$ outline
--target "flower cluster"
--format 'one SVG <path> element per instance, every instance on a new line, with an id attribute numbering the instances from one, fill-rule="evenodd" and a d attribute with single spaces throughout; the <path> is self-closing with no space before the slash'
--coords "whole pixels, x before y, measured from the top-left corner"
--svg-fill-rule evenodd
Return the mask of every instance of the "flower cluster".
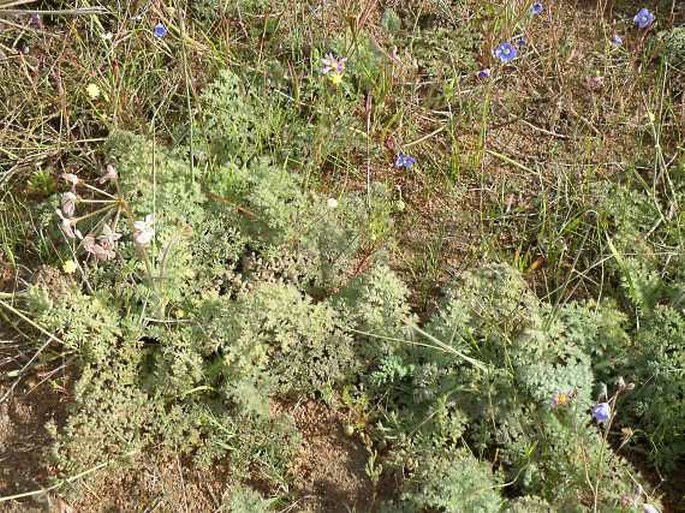
<path id="1" fill-rule="evenodd" d="M 345 70 L 347 58 L 339 57 L 335 57 L 332 53 L 328 53 L 321 61 L 323 67 L 321 71 L 333 84 L 337 85 L 341 83 Z"/>
<path id="2" fill-rule="evenodd" d="M 116 255 L 114 250 L 116 242 L 121 238 L 121 234 L 115 232 L 113 228 L 108 223 L 104 223 L 100 234 L 97 238 L 90 234 L 84 237 L 83 242 L 83 247 L 88 253 L 93 255 L 97 260 L 104 261 L 112 260 Z"/>
<path id="3" fill-rule="evenodd" d="M 62 233 L 69 239 L 78 239 L 82 241 L 81 246 L 90 255 L 99 261 L 110 261 L 116 257 L 116 245 L 122 235 L 115 230 L 121 207 L 118 199 L 72 173 L 63 173 L 61 177 L 70 187 L 69 191 L 62 193 L 60 200 L 60 207 L 56 211 Z M 156 234 L 152 226 L 154 219 L 153 215 L 148 215 L 144 220 L 134 221 L 133 226 L 133 241 L 140 246 L 147 246 Z M 97 181 L 99 185 L 117 181 L 118 177 L 116 167 L 108 165 L 105 171 Z M 102 213 L 102 219 L 84 236 L 77 226 L 87 219 Z M 79 203 L 105 205 L 96 211 L 77 217 L 76 212 Z M 107 199 L 85 199 L 78 192 L 77 187 L 105 197 Z M 114 209 L 118 211 L 113 224 L 107 220 Z M 73 272 L 72 265 L 68 269 Z"/>
<path id="4" fill-rule="evenodd" d="M 510 40 L 502 42 L 495 47 L 493 51 L 494 57 L 504 64 L 508 64 L 518 57 L 519 49 L 526 45 L 527 41 L 525 36 L 521 35 Z M 656 20 L 656 16 L 647 8 L 641 8 L 634 17 L 633 21 L 636 27 L 641 30 L 645 30 L 651 27 Z M 530 13 L 534 16 L 538 16 L 544 12 L 544 6 L 542 2 L 534 2 L 530 8 Z M 623 46 L 623 40 L 622 36 L 618 34 L 614 34 L 609 41 L 613 46 L 618 47 Z M 490 76 L 488 68 L 478 71 L 477 77 L 482 79 Z"/>

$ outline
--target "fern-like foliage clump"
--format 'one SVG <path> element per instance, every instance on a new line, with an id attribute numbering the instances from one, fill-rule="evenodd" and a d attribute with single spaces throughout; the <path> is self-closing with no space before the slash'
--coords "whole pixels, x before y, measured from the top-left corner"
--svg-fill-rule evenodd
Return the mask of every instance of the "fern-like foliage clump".
<path id="1" fill-rule="evenodd" d="M 600 302 L 574 301 L 559 305 L 540 300 L 519 272 L 504 264 L 488 264 L 460 275 L 445 287 L 438 308 L 428 314 L 410 308 L 411 289 L 389 265 L 393 231 L 393 198 L 381 184 L 373 184 L 363 195 L 345 194 L 332 201 L 310 190 L 304 173 L 280 160 L 269 139 L 287 125 L 247 92 L 238 75 L 226 70 L 204 93 L 196 145 L 169 150 L 129 133 L 112 133 L 105 148 L 117 176 L 97 188 L 109 206 L 83 216 L 78 226 L 86 237 L 56 244 L 62 260 L 77 254 L 79 272 L 68 275 L 47 267 L 38 272 L 24 302 L 36 325 L 53 335 L 78 368 L 70 414 L 64 426 L 54 429 L 53 459 L 64 476 L 96 467 L 103 457 L 128 465 L 150 447 L 184 456 L 207 468 L 221 460 L 233 470 L 229 511 L 269 511 L 288 495 L 291 463 L 303 440 L 285 406 L 304 398 L 324 400 L 364 419 L 357 428 L 369 453 L 368 475 L 399 475 L 394 493 L 381 507 L 387 511 L 616 511 L 629 499 L 641 505 L 649 488 L 637 471 L 612 448 L 610 435 L 616 425 L 640 427 L 644 438 L 660 447 L 664 465 L 683 457 L 683 418 L 675 404 L 685 389 L 682 375 L 685 320 L 675 303 L 661 304 L 678 296 L 656 272 L 659 256 L 617 258 L 615 272 L 623 277 L 625 297 Z M 653 211 L 639 194 L 628 193 L 612 211 L 613 247 L 618 257 L 629 247 L 645 242 L 638 234 Z M 620 307 L 627 297 L 642 315 L 639 329 Z M 257 479 L 269 485 L 274 497 L 264 497 L 243 483 Z M 592 420 L 596 403 L 606 403 L 610 416 Z"/>

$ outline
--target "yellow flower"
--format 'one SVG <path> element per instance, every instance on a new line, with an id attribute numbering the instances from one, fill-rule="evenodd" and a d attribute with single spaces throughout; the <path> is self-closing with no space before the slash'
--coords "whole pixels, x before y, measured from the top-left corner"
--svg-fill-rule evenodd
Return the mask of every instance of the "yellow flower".
<path id="1" fill-rule="evenodd" d="M 67 274 L 73 274 L 77 269 L 77 264 L 72 260 L 68 260 L 66 261 L 65 261 L 62 267 L 63 271 Z"/>
<path id="2" fill-rule="evenodd" d="M 575 396 L 575 391 L 559 391 L 554 394 L 552 401 L 552 407 L 565 407 L 569 405 Z"/>
<path id="3" fill-rule="evenodd" d="M 86 90 L 91 99 L 97 99 L 100 95 L 100 89 L 97 84 L 93 83 L 91 83 L 87 86 Z"/>
<path id="4" fill-rule="evenodd" d="M 327 76 L 332 84 L 337 85 L 341 84 L 343 76 L 343 73 L 332 72 L 327 75 Z"/>
<path id="5" fill-rule="evenodd" d="M 559 393 L 555 398 L 555 401 L 557 405 L 561 406 L 565 406 L 570 402 L 570 398 L 567 394 L 562 392 L 563 393 Z"/>

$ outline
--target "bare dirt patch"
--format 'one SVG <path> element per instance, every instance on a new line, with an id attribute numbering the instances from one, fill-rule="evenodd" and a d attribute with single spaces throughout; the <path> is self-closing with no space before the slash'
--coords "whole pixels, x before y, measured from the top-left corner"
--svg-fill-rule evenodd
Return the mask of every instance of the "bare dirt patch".
<path id="1" fill-rule="evenodd" d="M 294 406 L 290 411 L 303 437 L 303 442 L 301 450 L 293 464 L 298 499 L 295 511 L 314 513 L 348 513 L 352 511 L 371 511 L 375 497 L 373 485 L 365 471 L 368 453 L 358 439 L 345 433 L 344 420 L 340 414 L 319 403 L 308 401 Z"/>
<path id="2" fill-rule="evenodd" d="M 50 422 L 60 423 L 64 420 L 66 407 L 62 394 L 43 385 L 31 391 L 25 390 L 18 390 L 0 405 L 0 498 L 39 489 L 45 486 L 50 476 L 50 468 L 45 463 L 45 454 L 53 440 L 45 426 Z M 14 512 L 43 511 L 42 504 L 44 497 L 34 499 L 0 503 L 0 510 Z M 0 388 L 0 396 L 4 395 L 8 385 L 2 384 Z"/>

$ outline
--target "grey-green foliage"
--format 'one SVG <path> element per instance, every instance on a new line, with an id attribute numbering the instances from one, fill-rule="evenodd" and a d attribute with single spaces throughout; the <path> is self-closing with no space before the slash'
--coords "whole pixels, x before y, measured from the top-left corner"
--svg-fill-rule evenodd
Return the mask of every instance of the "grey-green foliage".
<path id="1" fill-rule="evenodd" d="M 75 283 L 60 275 L 57 271 L 44 267 L 36 276 L 36 282 L 29 291 L 29 302 L 31 310 L 35 313 L 35 319 L 38 325 L 55 336 L 63 343 L 66 350 L 75 354 L 80 361 L 105 364 L 119 351 L 119 343 L 122 337 L 121 320 L 117 311 L 110 306 L 111 295 L 106 292 L 102 292 L 96 295 L 87 295 L 80 291 Z"/>
<path id="2" fill-rule="evenodd" d="M 238 219 L 241 232 L 266 245 L 275 245 L 294 240 L 311 219 L 311 212 L 314 207 L 303 191 L 302 185 L 296 177 L 281 167 L 271 163 L 266 159 L 260 159 L 247 165 L 240 166 L 229 164 L 220 167 L 212 174 L 213 190 L 237 206 L 242 206 Z"/>
<path id="3" fill-rule="evenodd" d="M 268 144 L 269 137 L 278 131 L 283 121 L 280 117 L 281 111 L 259 103 L 247 92 L 239 76 L 229 70 L 221 70 L 218 78 L 202 92 L 198 126 L 201 151 L 211 160 L 220 164 L 229 163 L 244 164 L 254 157 L 263 154 Z"/>
<path id="4" fill-rule="evenodd" d="M 223 372 L 228 377 L 256 378 L 255 373 L 268 373 L 279 392 L 311 392 L 336 383 L 349 376 L 354 369 L 356 360 L 353 342 L 337 312 L 325 303 L 315 303 L 291 284 L 262 284 L 237 300 L 227 304 L 221 318 L 221 325 L 210 325 L 206 329 L 212 330 L 212 337 L 218 344 L 218 350 L 222 355 Z"/>
<path id="5" fill-rule="evenodd" d="M 92 291 L 82 289 L 55 270 L 37 278 L 26 304 L 38 323 L 64 343 L 63 350 L 74 355 L 79 372 L 73 406 L 53 452 L 61 472 L 72 474 L 130 453 L 144 450 L 150 444 L 192 456 L 204 466 L 224 456 L 234 465 L 236 478 L 246 477 L 242 468 L 281 480 L 298 443 L 295 429 L 285 416 L 270 413 L 269 398 L 294 391 L 309 393 L 345 378 L 355 366 L 353 341 L 336 312 L 324 303 L 316 303 L 294 284 L 267 282 L 240 270 L 247 244 L 256 250 L 279 246 L 293 250 L 276 232 L 298 222 L 315 225 L 321 212 L 336 216 L 322 198 L 305 198 L 290 175 L 276 165 L 238 184 L 232 194 L 237 197 L 247 189 L 245 201 L 261 215 L 267 229 L 246 226 L 235 208 L 205 194 L 200 187 L 200 176 L 180 157 L 129 134 L 115 133 L 108 143 L 109 154 L 119 173 L 119 189 L 128 205 L 120 214 L 117 230 L 124 234 L 117 247 L 117 259 L 102 264 L 89 259 L 84 265 Z M 156 236 L 152 244 L 144 249 L 133 247 L 130 223 L 154 212 Z M 314 236 L 308 246 L 313 262 L 319 262 L 323 253 Z M 274 194 L 271 185 L 282 185 L 286 193 Z"/>
<path id="6" fill-rule="evenodd" d="M 265 277 L 270 274 L 291 281 L 311 290 L 335 290 L 345 283 L 353 269 L 355 257 L 368 241 L 383 240 L 391 235 L 392 226 L 387 194 L 383 188 L 374 187 L 370 205 L 354 194 L 339 199 L 335 208 L 330 207 L 325 199 L 313 193 L 305 193 L 299 176 L 265 159 L 256 159 L 243 166 L 226 165 L 218 167 L 209 178 L 212 194 L 234 209 L 232 222 L 245 242 L 256 255 L 243 270 L 245 274 Z"/>
<path id="7" fill-rule="evenodd" d="M 548 404 L 555 392 L 575 390 L 581 406 L 588 406 L 592 383 L 591 361 L 585 351 L 585 344 L 591 341 L 582 339 L 589 334 L 590 326 L 583 322 L 578 322 L 575 327 L 581 334 L 569 329 L 563 318 L 574 315 L 561 315 L 542 305 L 517 272 L 506 266 L 489 266 L 467 275 L 453 287 L 443 309 L 427 324 L 427 330 L 448 345 L 492 366 L 492 373 L 480 374 L 471 369 L 466 371 L 489 387 L 494 395 L 491 399 L 494 410 L 488 414 L 505 413 L 515 397 L 541 405 Z M 572 314 L 584 316 L 585 312 L 575 308 Z M 459 363 L 447 354 L 442 357 Z"/>
<path id="8" fill-rule="evenodd" d="M 149 430 L 158 414 L 163 413 L 159 409 L 162 405 L 156 402 L 143 390 L 136 383 L 138 377 L 129 362 L 113 362 L 108 370 L 91 365 L 82 368 L 82 374 L 75 388 L 73 404 L 65 426 L 58 432 L 53 433 L 57 441 L 50 449 L 61 474 L 73 475 L 108 461 L 116 463 L 118 458 L 136 455 L 155 439 Z M 126 464 L 122 458 L 121 464 Z"/>
<path id="9" fill-rule="evenodd" d="M 414 479 L 415 483 L 408 492 L 403 493 L 401 504 L 413 511 L 437 510 L 447 513 L 459 513 L 467 511 L 487 513 L 496 513 L 501 511 L 504 501 L 499 492 L 498 482 L 493 475 L 487 462 L 480 461 L 464 450 L 458 450 L 440 457 L 431 457 L 423 464 Z"/>
<path id="10" fill-rule="evenodd" d="M 256 490 L 245 485 L 237 485 L 229 488 L 224 494 L 222 504 L 220 511 L 228 513 L 267 513 L 275 511 L 273 499 L 266 499 Z"/>
<path id="11" fill-rule="evenodd" d="M 122 232 L 115 260 L 104 263 L 84 261 L 89 289 L 81 289 L 58 272 L 47 273 L 33 285 L 26 305 L 38 322 L 62 341 L 65 349 L 75 355 L 80 372 L 71 413 L 53 451 L 59 468 L 66 473 L 79 472 L 107 458 L 116 459 L 133 451 L 142 451 L 150 444 L 190 456 L 203 465 L 227 456 L 237 479 L 261 473 L 270 480 L 283 480 L 298 438 L 290 420 L 271 411 L 270 399 L 289 394 L 311 394 L 351 377 L 359 365 L 354 339 L 340 313 L 327 301 L 315 301 L 309 292 L 338 288 L 346 281 L 357 251 L 363 244 L 371 222 L 364 203 L 355 197 L 340 198 L 338 208 L 330 208 L 324 198 L 303 191 L 299 178 L 267 158 L 245 158 L 242 163 L 212 164 L 209 170 L 192 167 L 185 159 L 182 148 L 173 153 L 127 133 L 117 132 L 107 141 L 107 151 L 119 174 L 118 189 L 125 206 L 118 215 L 117 231 Z M 132 222 L 154 212 L 155 238 L 149 246 L 137 249 L 131 241 Z"/>
<path id="12" fill-rule="evenodd" d="M 553 513 L 555 510 L 551 507 L 547 501 L 539 497 L 533 496 L 525 496 L 510 502 L 505 511 L 508 513 Z"/>
<path id="13" fill-rule="evenodd" d="M 670 471 L 675 470 L 677 463 L 685 454 L 685 412 L 682 407 L 682 399 L 685 395 L 685 316 L 683 312 L 667 306 L 661 306 L 656 308 L 653 316 L 637 331 L 635 343 L 617 359 L 616 370 L 636 384 L 636 389 L 626 397 L 619 411 L 619 424 L 634 428 L 638 426 L 643 434 L 648 438 L 652 456 L 661 466 Z"/>
<path id="14" fill-rule="evenodd" d="M 610 216 L 613 245 L 611 249 L 613 260 L 611 264 L 619 277 L 627 301 L 637 314 L 637 319 L 625 318 L 622 324 L 629 334 L 603 350 L 603 358 L 597 358 L 594 367 L 599 376 L 606 381 L 616 374 L 636 383 L 636 389 L 626 396 L 618 414 L 617 424 L 639 432 L 635 439 L 641 441 L 654 459 L 665 469 L 674 470 L 673 463 L 685 453 L 683 440 L 681 408 L 676 405 L 685 388 L 685 377 L 682 372 L 685 342 L 682 336 L 684 326 L 682 309 L 685 285 L 684 249 L 682 227 L 685 213 L 678 207 L 685 199 L 685 165 L 679 161 L 669 169 L 671 186 L 667 192 L 643 191 L 642 183 L 614 187 L 612 194 L 607 195 L 603 208 Z M 677 53 L 682 32 L 662 33 L 667 48 Z"/>
<path id="15" fill-rule="evenodd" d="M 125 132 L 116 132 L 106 141 L 110 161 L 116 165 L 119 176 L 119 187 L 130 208 L 130 212 L 124 212 L 116 228 L 130 241 L 133 221 L 143 219 L 148 215 L 154 215 L 155 237 L 152 246 L 145 252 L 151 263 L 151 270 L 155 276 L 150 298 L 152 304 L 161 307 L 182 301 L 186 291 L 195 279 L 195 270 L 204 269 L 203 263 L 196 258 L 194 247 L 197 241 L 201 239 L 203 244 L 219 244 L 227 250 L 227 258 L 235 257 L 235 248 L 226 248 L 224 235 L 228 227 L 218 227 L 213 224 L 206 213 L 206 199 L 189 165 L 176 155 L 163 148 L 159 148 L 144 139 Z M 141 258 L 141 253 L 131 244 L 121 244 L 119 250 L 122 258 L 108 266 L 101 266 L 95 273 L 95 286 L 110 287 L 114 281 L 117 292 L 129 291 L 134 281 L 151 283 L 141 279 L 148 271 Z M 208 228 L 214 228 L 214 233 L 208 233 Z"/>
<path id="16" fill-rule="evenodd" d="M 385 265 L 379 265 L 373 267 L 370 271 L 356 278 L 344 289 L 336 300 L 338 307 L 347 311 L 349 319 L 362 336 L 369 337 L 369 343 L 374 346 L 373 352 L 378 352 L 378 346 L 387 346 L 389 342 L 384 342 L 381 337 L 400 338 L 408 336 L 407 323 L 415 320 L 410 311 L 408 303 L 409 290 L 403 282 Z M 396 340 L 391 346 L 397 346 Z"/>
<path id="17" fill-rule="evenodd" d="M 184 156 L 185 149 L 166 151 L 130 134 L 114 133 L 107 144 L 110 159 L 117 167 L 126 208 L 120 214 L 122 238 L 114 262 L 85 264 L 88 285 L 81 290 L 67 280 L 36 280 L 25 306 L 75 356 L 79 371 L 72 411 L 54 449 L 60 470 L 71 474 L 151 445 L 191 456 L 204 466 L 224 457 L 233 464 L 236 480 L 255 473 L 271 482 L 283 481 L 298 438 L 291 419 L 273 412 L 272 399 L 313 394 L 341 385 L 352 386 L 377 407 L 373 434 L 390 443 L 388 459 L 409 475 L 399 508 L 498 511 L 506 504 L 498 490 L 499 476 L 556 507 L 572 509 L 589 495 L 588 468 L 603 475 L 600 503 L 609 510 L 632 484 L 629 466 L 610 452 L 587 413 L 600 384 L 595 375 L 609 382 L 617 370 L 645 384 L 627 403 L 623 421 L 639 419 L 652 441 L 675 458 L 683 453 L 676 398 L 682 396 L 682 315 L 675 307 L 656 307 L 663 294 L 663 279 L 655 273 L 661 260 L 641 235 L 654 217 L 654 207 L 640 194 L 630 194 L 611 211 L 615 245 L 622 254 L 632 247 L 645 248 L 644 258 L 624 261 L 623 272 L 636 262 L 630 289 L 646 320 L 633 339 L 626 332 L 627 319 L 610 303 L 571 303 L 556 308 L 539 301 L 520 274 L 507 265 L 489 265 L 461 276 L 448 287 L 440 308 L 417 329 L 418 319 L 409 306 L 410 290 L 382 260 L 377 246 L 392 234 L 391 201 L 382 188 L 371 188 L 368 197 L 344 196 L 332 208 L 323 198 L 306 190 L 304 177 L 277 160 L 268 148 L 270 136 L 283 128 L 279 113 L 266 117 L 263 105 L 247 93 L 237 75 L 226 71 L 204 94 L 198 132 L 201 154 Z M 131 222 L 155 212 L 155 239 L 148 248 L 135 248 L 131 241 Z M 369 69 L 349 70 L 353 83 L 381 87 L 382 77 L 371 70 L 375 57 L 369 49 L 359 62 Z M 464 445 L 481 454 L 497 454 L 495 478 L 488 459 L 467 454 Z M 567 406 L 552 408 L 551 400 L 560 391 L 573 397 Z M 658 233 L 661 239 L 676 248 L 679 234 L 669 229 Z M 353 85 L 346 84 L 345 101 L 354 101 Z M 246 492 L 245 501 L 258 507 L 262 501 Z M 324 123 L 319 146 L 331 138 Z M 310 94 L 322 94 L 320 83 Z"/>
<path id="18" fill-rule="evenodd" d="M 676 66 L 675 73 L 682 77 L 683 73 L 682 65 L 685 64 L 685 27 L 674 27 L 669 30 L 658 32 L 658 38 L 663 47 L 663 56 L 671 65 Z"/>
<path id="19" fill-rule="evenodd" d="M 596 395 L 591 355 L 611 354 L 615 346 L 625 343 L 626 337 L 621 327 L 622 317 L 612 313 L 610 305 L 572 303 L 557 310 L 543 304 L 528 287 L 519 272 L 505 265 L 489 265 L 477 271 L 466 273 L 451 285 L 443 306 L 424 326 L 434 339 L 415 335 L 379 361 L 370 385 L 382 386 L 387 410 L 382 428 L 409 454 L 434 454 L 451 449 L 458 440 L 465 439 L 482 452 L 497 446 L 501 461 L 510 476 L 525 492 L 539 495 L 558 507 L 571 505 L 587 486 L 587 464 L 611 477 L 602 491 L 601 504 L 615 504 L 622 492 L 630 489 L 629 468 L 614 457 L 613 467 L 601 458 L 603 442 L 590 422 L 589 407 Z M 566 392 L 573 397 L 569 405 L 554 408 L 551 401 L 557 392 Z M 464 359 L 463 354 L 485 365 L 485 371 Z M 567 483 L 562 487 L 549 486 L 559 482 Z M 434 345 L 435 338 L 445 345 Z"/>

